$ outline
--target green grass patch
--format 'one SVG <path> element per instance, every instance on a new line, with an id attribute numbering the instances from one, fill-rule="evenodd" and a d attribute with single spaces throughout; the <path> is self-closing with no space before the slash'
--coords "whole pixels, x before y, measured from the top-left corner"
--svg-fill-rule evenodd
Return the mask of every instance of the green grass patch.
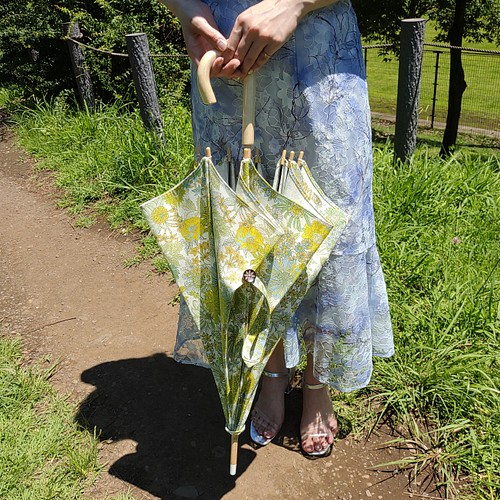
<path id="1" fill-rule="evenodd" d="M 75 408 L 55 392 L 48 380 L 53 370 L 23 366 L 20 341 L 0 337 L 0 478 L 0 498 L 5 499 L 75 499 L 82 498 L 85 487 L 91 483 L 100 470 L 97 460 L 97 440 L 87 432 L 79 429 L 73 419 Z"/>
<path id="2" fill-rule="evenodd" d="M 53 171 L 56 184 L 64 191 L 58 206 L 69 208 L 72 213 L 79 214 L 88 206 L 95 204 L 97 214 L 105 216 L 114 228 L 128 225 L 146 230 L 146 225 L 139 208 L 139 204 L 177 184 L 192 166 L 192 146 L 189 111 L 179 106 L 164 114 L 164 123 L 168 146 L 163 148 L 155 134 L 145 130 L 138 112 L 129 112 L 125 106 L 114 105 L 100 108 L 93 113 L 69 108 L 64 97 L 52 103 L 39 103 L 16 114 L 17 130 L 21 145 L 38 160 L 38 168 Z M 82 225 L 93 223 L 83 214 L 79 220 Z"/>
<path id="3" fill-rule="evenodd" d="M 405 442 L 411 445 L 414 453 L 409 453 L 408 465 L 431 474 L 450 489 L 463 473 L 469 477 L 471 498 L 497 498 L 500 488 L 498 473 L 500 469 L 500 305 L 498 236 L 500 232 L 500 160 L 498 156 L 483 157 L 463 152 L 443 162 L 422 148 L 409 164 L 395 167 L 392 163 L 392 150 L 387 147 L 375 150 L 375 180 L 374 191 L 379 246 L 387 282 L 396 341 L 396 354 L 393 359 L 377 361 L 369 396 L 384 415 L 389 415 L 405 429 Z"/>
<path id="4" fill-rule="evenodd" d="M 463 97 L 460 125 L 496 131 L 500 131 L 500 96 L 497 90 L 500 67 L 500 54 L 493 55 L 463 51 L 462 57 L 467 87 Z M 438 71 L 434 117 L 435 123 L 446 123 L 449 80 L 449 50 L 442 48 L 426 46 L 423 54 L 420 106 L 420 119 L 425 120 L 430 125 L 432 117 L 436 63 L 438 63 Z M 396 110 L 398 71 L 398 60 L 393 57 L 386 60 L 379 53 L 379 49 L 367 49 L 366 54 L 370 104 L 373 112 L 395 115 Z M 500 48 L 490 43 L 480 43 L 464 42 L 464 47 L 492 50 L 500 50 Z M 426 25 L 425 42 L 432 43 L 437 35 L 431 23 Z M 440 52 L 438 61 L 436 51 Z"/>

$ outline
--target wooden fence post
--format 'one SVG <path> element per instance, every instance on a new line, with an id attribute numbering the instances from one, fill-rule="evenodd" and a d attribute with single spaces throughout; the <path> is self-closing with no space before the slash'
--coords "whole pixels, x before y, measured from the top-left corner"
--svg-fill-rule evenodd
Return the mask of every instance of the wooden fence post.
<path id="1" fill-rule="evenodd" d="M 92 83 L 89 72 L 86 70 L 84 52 L 81 46 L 69 39 L 68 38 L 67 42 L 78 91 L 81 104 L 82 104 L 90 109 L 94 109 L 95 105 L 93 89 Z M 68 22 L 63 24 L 64 35 L 76 39 L 82 38 L 82 35 L 79 26 L 77 22 L 72 23 Z"/>
<path id="2" fill-rule="evenodd" d="M 423 51 L 425 19 L 405 19 L 401 23 L 400 51 L 395 133 L 394 147 L 396 160 L 406 161 L 414 152 L 416 145 L 418 114 Z"/>
<path id="3" fill-rule="evenodd" d="M 148 40 L 145 33 L 126 34 L 126 39 L 129 57 L 135 86 L 139 102 L 141 116 L 143 120 L 145 127 L 150 130 L 156 131 L 161 141 L 166 144 L 156 87 L 153 69 L 150 56 Z"/>

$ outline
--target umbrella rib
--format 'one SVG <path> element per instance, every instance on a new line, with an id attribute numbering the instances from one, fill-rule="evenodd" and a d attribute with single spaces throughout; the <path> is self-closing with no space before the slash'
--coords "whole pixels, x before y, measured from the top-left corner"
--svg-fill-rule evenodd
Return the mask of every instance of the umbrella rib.
<path id="1" fill-rule="evenodd" d="M 210 236 L 215 255 L 214 262 L 217 279 L 217 288 L 219 311 L 219 324 L 217 325 L 221 334 L 221 346 L 225 355 L 222 359 L 224 360 L 224 365 L 225 379 L 228 380 L 228 364 L 227 362 L 228 346 L 227 324 L 225 328 L 221 327 L 226 323 L 222 321 L 224 314 L 223 303 L 220 284 L 221 282 L 220 267 L 218 264 L 218 249 L 216 246 L 217 226 L 214 219 L 212 202 L 212 184 L 210 181 L 210 177 L 209 173 L 210 169 L 210 164 L 208 164 L 207 175 L 208 191 L 210 194 L 208 198 L 209 216 L 213 230 Z M 227 383 L 226 385 L 226 394 L 227 392 Z"/>

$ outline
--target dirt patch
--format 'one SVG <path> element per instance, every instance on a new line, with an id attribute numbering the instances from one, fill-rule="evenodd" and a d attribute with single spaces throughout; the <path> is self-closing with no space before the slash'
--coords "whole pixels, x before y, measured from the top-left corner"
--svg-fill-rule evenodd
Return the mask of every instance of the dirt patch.
<path id="1" fill-rule="evenodd" d="M 105 471 L 87 495 L 103 500 L 108 495 L 129 491 L 138 499 L 167 498 L 233 499 L 316 498 L 351 499 L 408 499 L 407 478 L 390 470 L 375 471 L 372 466 L 394 460 L 397 452 L 379 447 L 389 436 L 375 435 L 367 442 L 346 438 L 339 440 L 331 456 L 312 462 L 301 455 L 297 446 L 301 396 L 298 390 L 287 400 L 287 420 L 277 442 L 256 451 L 250 444 L 248 433 L 242 434 L 238 474 L 234 479 L 228 475 L 228 436 L 213 381 L 208 370 L 175 363 L 171 357 L 175 338 L 178 309 L 168 304 L 178 291 L 166 278 L 152 274 L 147 266 L 125 269 L 123 261 L 134 254 L 134 239 L 101 228 L 77 229 L 68 214 L 55 208 L 52 186 L 32 175 L 32 161 L 16 148 L 12 135 L 6 131 L 0 137 L 0 325 L 3 334 L 23 336 L 27 358 L 60 362 L 52 381 L 62 393 L 69 394 L 80 405 L 77 420 L 92 432 L 96 428 L 102 442 L 101 459 L 106 464 Z"/>

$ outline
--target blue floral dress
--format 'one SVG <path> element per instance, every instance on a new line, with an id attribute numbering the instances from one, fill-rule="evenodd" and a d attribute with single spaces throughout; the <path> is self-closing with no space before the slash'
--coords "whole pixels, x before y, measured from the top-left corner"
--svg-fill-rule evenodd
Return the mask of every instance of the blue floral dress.
<path id="1" fill-rule="evenodd" d="M 394 353 L 392 332 L 385 283 L 376 247 L 372 198 L 372 152 L 370 114 L 364 67 L 357 21 L 349 0 L 340 0 L 335 4 L 312 12 L 303 19 L 290 39 L 257 73 L 256 133 L 255 147 L 259 150 L 267 179 L 272 179 L 276 163 L 283 149 L 305 152 L 305 158 L 317 182 L 328 196 L 349 215 L 350 221 L 334 251 L 291 321 L 284 343 L 287 366 L 292 367 L 300 362 L 302 344 L 313 355 L 315 375 L 320 381 L 342 391 L 349 391 L 366 386 L 372 375 L 372 356 L 389 357 Z M 238 81 L 213 78 L 212 82 L 218 101 L 214 106 L 204 106 L 195 88 L 192 95 L 194 141 L 201 152 L 207 146 L 211 146 L 214 162 L 220 161 L 230 149 L 234 158 L 241 158 L 241 116 L 242 86 Z M 206 365 L 200 339 L 185 305 L 182 302 L 174 358 L 181 362 Z M 257 2 L 253 0 L 203 0 L 211 9 L 221 32 L 227 37 L 238 14 Z"/>

